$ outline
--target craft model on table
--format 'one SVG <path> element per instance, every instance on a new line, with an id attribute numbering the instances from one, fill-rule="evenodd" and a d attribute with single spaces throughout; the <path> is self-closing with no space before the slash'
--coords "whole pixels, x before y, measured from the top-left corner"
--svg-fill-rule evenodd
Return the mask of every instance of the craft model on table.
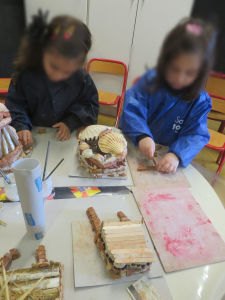
<path id="1" fill-rule="evenodd" d="M 111 221 L 107 222 L 105 221 L 101 222 L 94 209 L 91 207 L 87 209 L 87 215 L 90 221 L 93 230 L 95 234 L 94 240 L 108 271 L 109 271 L 111 277 L 115 279 L 149 271 L 151 264 L 154 260 L 153 253 L 146 243 L 143 225 L 139 222 L 130 221 L 123 212 L 118 212 L 117 215 L 120 221 Z"/>
<path id="2" fill-rule="evenodd" d="M 0 300 L 26 300 L 30 299 L 37 300 L 41 299 L 44 300 L 63 300 L 63 286 L 62 282 L 63 268 L 61 263 L 57 262 L 48 261 L 46 257 L 46 253 L 44 245 L 40 245 L 36 251 L 36 263 L 30 268 L 18 269 L 10 271 L 6 271 L 10 266 L 12 261 L 19 258 L 20 254 L 16 249 L 12 249 L 7 253 L 0 259 Z"/>
<path id="3" fill-rule="evenodd" d="M 23 152 L 22 146 L 19 141 L 17 134 L 14 128 L 9 125 L 11 123 L 11 119 L 10 114 L 5 105 L 1 104 L 0 105 L 0 169 L 2 169 L 6 171 L 10 171 L 12 163 L 19 159 Z"/>
<path id="4" fill-rule="evenodd" d="M 78 137 L 78 154 L 81 165 L 83 167 L 86 169 L 87 173 L 94 177 L 98 178 L 107 177 L 116 177 L 123 178 L 127 176 L 126 156 L 127 154 L 127 144 L 126 140 L 122 134 L 118 129 L 105 126 L 101 125 L 92 125 L 87 127 L 82 131 L 80 133 Z"/>

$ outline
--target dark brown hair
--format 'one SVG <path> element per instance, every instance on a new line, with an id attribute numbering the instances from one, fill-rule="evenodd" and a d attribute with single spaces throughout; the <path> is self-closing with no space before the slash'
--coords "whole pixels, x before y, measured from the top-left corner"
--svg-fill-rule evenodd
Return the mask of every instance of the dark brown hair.
<path id="1" fill-rule="evenodd" d="M 82 63 L 85 61 L 87 54 L 91 47 L 91 34 L 87 26 L 79 20 L 67 15 L 58 16 L 52 19 L 52 20 L 48 25 L 47 20 L 47 13 L 44 15 L 40 10 L 37 15 L 33 16 L 33 19 L 31 23 L 28 27 L 22 39 L 14 65 L 15 65 L 15 72 L 13 76 L 14 82 L 23 70 L 30 69 L 37 69 L 41 67 L 42 63 L 42 58 L 43 52 L 54 50 L 66 58 L 78 58 Z"/>
<path id="2" fill-rule="evenodd" d="M 166 83 L 165 78 L 165 73 L 167 68 L 171 61 L 175 59 L 178 56 L 183 53 L 200 53 L 202 56 L 202 64 L 198 76 L 194 82 L 188 87 L 183 90 L 181 96 L 185 100 L 193 100 L 197 98 L 201 90 L 204 86 L 209 72 L 212 67 L 214 59 L 214 50 L 216 39 L 216 33 L 213 29 L 212 26 L 206 23 L 199 19 L 188 18 L 188 19 L 183 20 L 173 29 L 169 32 L 165 39 L 161 49 L 156 68 L 157 72 L 157 77 L 155 82 L 154 89 L 159 87 Z"/>

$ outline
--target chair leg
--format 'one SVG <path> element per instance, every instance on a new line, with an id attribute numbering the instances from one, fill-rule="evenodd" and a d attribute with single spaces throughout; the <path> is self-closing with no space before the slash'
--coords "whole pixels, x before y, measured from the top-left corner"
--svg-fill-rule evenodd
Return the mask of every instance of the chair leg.
<path id="1" fill-rule="evenodd" d="M 223 152 L 220 152 L 217 158 L 216 163 L 219 164 L 220 164 L 220 162 Z"/>
<path id="2" fill-rule="evenodd" d="M 221 121 L 221 123 L 219 127 L 218 132 L 219 132 L 223 133 L 225 126 L 225 121 Z"/>
<path id="3" fill-rule="evenodd" d="M 216 174 L 219 175 L 222 170 L 223 166 L 225 162 L 225 151 L 221 153 L 222 155 L 220 160 L 218 170 L 217 168 Z"/>

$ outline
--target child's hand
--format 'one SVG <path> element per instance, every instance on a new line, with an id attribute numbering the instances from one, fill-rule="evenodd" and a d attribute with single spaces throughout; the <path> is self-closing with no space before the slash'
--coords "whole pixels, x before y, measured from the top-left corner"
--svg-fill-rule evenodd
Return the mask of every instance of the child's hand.
<path id="1" fill-rule="evenodd" d="M 152 138 L 148 137 L 144 137 L 146 138 L 141 139 L 138 144 L 139 149 L 148 159 L 152 159 L 154 155 L 155 149 L 155 144 Z"/>
<path id="2" fill-rule="evenodd" d="M 67 140 L 69 139 L 71 134 L 70 131 L 70 130 L 65 123 L 61 122 L 59 122 L 52 126 L 54 128 L 58 128 L 56 136 L 58 140 L 63 141 Z"/>
<path id="3" fill-rule="evenodd" d="M 175 173 L 179 164 L 179 160 L 177 156 L 173 153 L 167 153 L 162 159 L 158 161 L 156 168 L 159 172 L 166 173 Z"/>
<path id="4" fill-rule="evenodd" d="M 2 111 L 4 112 L 0 112 L 0 121 L 5 118 L 6 118 L 10 117 L 10 113 L 6 111 Z"/>
<path id="5" fill-rule="evenodd" d="M 28 147 L 26 146 L 31 146 L 33 144 L 33 140 L 31 131 L 27 130 L 22 130 L 17 132 L 19 139 L 23 146 Z"/>

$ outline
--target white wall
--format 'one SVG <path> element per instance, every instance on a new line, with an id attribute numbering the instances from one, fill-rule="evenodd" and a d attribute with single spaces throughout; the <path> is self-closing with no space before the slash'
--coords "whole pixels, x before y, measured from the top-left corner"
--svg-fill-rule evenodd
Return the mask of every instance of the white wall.
<path id="1" fill-rule="evenodd" d="M 155 67 L 162 43 L 166 35 L 181 19 L 190 15 L 191 9 L 193 4 L 193 0 L 140 0 L 139 3 L 135 32 L 133 43 L 129 72 L 129 86 L 135 78 L 144 73 L 147 67 Z"/>
<path id="2" fill-rule="evenodd" d="M 93 38 L 93 46 L 89 54 L 89 58 L 94 57 L 101 57 L 121 60 L 129 65 L 129 72 L 128 85 L 130 85 L 134 79 L 144 73 L 147 66 L 151 67 L 155 66 L 161 46 L 167 32 L 173 28 L 179 20 L 190 15 L 191 9 L 193 4 L 193 0 L 65 0 L 60 2 L 56 0 L 25 0 L 26 18 L 29 23 L 31 16 L 36 13 L 39 8 L 50 11 L 49 21 L 54 16 L 60 14 L 69 14 L 79 18 L 86 22 L 90 28 Z M 134 39 L 132 44 L 134 25 L 135 25 Z M 137 13 L 136 24 L 135 23 L 136 12 Z"/>
<path id="3" fill-rule="evenodd" d="M 135 18 L 137 10 L 138 0 L 89 0 L 89 4 L 88 25 L 92 33 L 93 39 L 93 45 L 89 55 L 90 58 L 96 57 L 112 59 L 116 60 L 120 60 L 128 64 L 129 62 L 130 53 L 132 40 L 135 22 Z"/>
<path id="4" fill-rule="evenodd" d="M 31 20 L 32 15 L 36 14 L 38 10 L 40 8 L 44 11 L 49 10 L 49 20 L 53 17 L 57 15 L 64 14 L 68 14 L 76 17 L 80 19 L 84 22 L 86 22 L 87 10 L 87 0 L 25 0 L 25 5 L 26 21 L 28 24 Z"/>

